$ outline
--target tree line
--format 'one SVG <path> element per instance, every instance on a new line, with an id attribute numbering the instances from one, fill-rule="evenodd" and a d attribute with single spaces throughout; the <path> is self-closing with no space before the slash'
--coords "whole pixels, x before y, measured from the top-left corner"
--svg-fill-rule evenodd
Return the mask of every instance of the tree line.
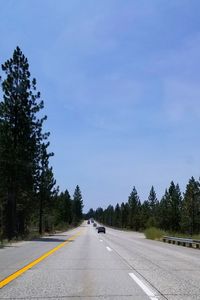
<path id="1" fill-rule="evenodd" d="M 100 207 L 95 210 L 91 209 L 89 211 L 86 215 L 86 219 L 92 217 L 103 224 L 119 228 L 125 228 L 139 231 L 151 227 L 156 227 L 167 231 L 185 233 L 191 235 L 200 233 L 200 182 L 191 177 L 186 187 L 185 193 L 181 193 L 179 186 L 172 181 L 168 189 L 166 189 L 164 194 L 160 201 L 158 200 L 153 185 L 149 194 L 148 199 L 141 203 L 139 196 L 135 187 L 134 187 L 129 196 L 127 202 L 117 203 L 114 208 L 111 204 L 105 209 Z"/>
<path id="2" fill-rule="evenodd" d="M 16 237 L 23 236 L 33 229 L 38 230 L 41 235 L 44 230 L 52 230 L 53 228 L 68 224 L 78 224 L 82 218 L 83 201 L 79 185 L 76 188 L 72 199 L 67 191 L 60 193 L 55 180 L 52 167 L 50 165 L 50 160 L 55 154 L 49 151 L 49 139 L 50 133 L 44 131 L 44 123 L 47 119 L 47 116 L 42 116 L 42 110 L 44 107 L 44 103 L 39 92 L 36 87 L 36 79 L 31 77 L 28 60 L 24 55 L 19 47 L 16 47 L 11 58 L 6 61 L 1 67 L 3 75 L 0 78 L 1 91 L 2 96 L 0 100 L 0 239 L 6 238 L 11 239 Z"/>

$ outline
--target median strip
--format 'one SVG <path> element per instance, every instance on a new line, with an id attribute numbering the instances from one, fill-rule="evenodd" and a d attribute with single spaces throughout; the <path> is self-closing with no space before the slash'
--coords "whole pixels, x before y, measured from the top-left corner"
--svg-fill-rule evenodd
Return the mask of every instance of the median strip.
<path id="1" fill-rule="evenodd" d="M 47 252 L 38 258 L 22 268 L 12 274 L 0 281 L 0 288 L 2 288 L 15 279 L 31 268 L 36 265 L 49 256 L 64 246 L 77 238 L 81 233 L 82 232 L 79 232 L 77 233 L 64 242 L 60 244 L 51 250 Z"/>

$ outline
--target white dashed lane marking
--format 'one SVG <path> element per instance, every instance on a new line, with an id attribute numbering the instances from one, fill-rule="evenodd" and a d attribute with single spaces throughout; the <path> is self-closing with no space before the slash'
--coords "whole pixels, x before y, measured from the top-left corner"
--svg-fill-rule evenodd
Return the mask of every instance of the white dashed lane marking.
<path id="1" fill-rule="evenodd" d="M 106 246 L 107 250 L 111 252 L 113 250 L 111 248 L 107 246 L 107 248 Z"/>
<path id="2" fill-rule="evenodd" d="M 158 299 L 155 295 L 141 280 L 133 273 L 129 273 L 129 276 L 138 284 L 151 300 L 158 300 Z"/>

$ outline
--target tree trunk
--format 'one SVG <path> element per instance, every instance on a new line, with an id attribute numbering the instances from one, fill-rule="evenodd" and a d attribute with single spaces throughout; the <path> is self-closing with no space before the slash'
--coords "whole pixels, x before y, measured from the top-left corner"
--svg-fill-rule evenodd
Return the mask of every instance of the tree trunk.
<path id="1" fill-rule="evenodd" d="M 43 232 L 43 198 L 41 194 L 40 196 L 40 201 L 39 216 L 39 234 L 42 234 Z"/>
<path id="2" fill-rule="evenodd" d="M 7 206 L 7 235 L 9 240 L 16 236 L 16 196 L 14 192 L 13 191 L 9 191 L 8 193 Z"/>

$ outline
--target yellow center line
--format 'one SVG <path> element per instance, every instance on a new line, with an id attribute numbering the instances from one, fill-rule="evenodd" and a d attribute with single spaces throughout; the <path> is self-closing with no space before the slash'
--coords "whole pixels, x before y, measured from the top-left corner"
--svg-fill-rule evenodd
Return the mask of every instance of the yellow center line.
<path id="1" fill-rule="evenodd" d="M 0 281 L 0 289 L 2 288 L 9 283 L 18 277 L 31 268 L 36 265 L 49 256 L 58 250 L 65 245 L 76 239 L 77 237 L 81 235 L 81 232 L 79 232 L 77 233 L 64 242 L 60 244 L 51 250 L 47 252 L 35 260 L 25 266 L 7 277 Z"/>

